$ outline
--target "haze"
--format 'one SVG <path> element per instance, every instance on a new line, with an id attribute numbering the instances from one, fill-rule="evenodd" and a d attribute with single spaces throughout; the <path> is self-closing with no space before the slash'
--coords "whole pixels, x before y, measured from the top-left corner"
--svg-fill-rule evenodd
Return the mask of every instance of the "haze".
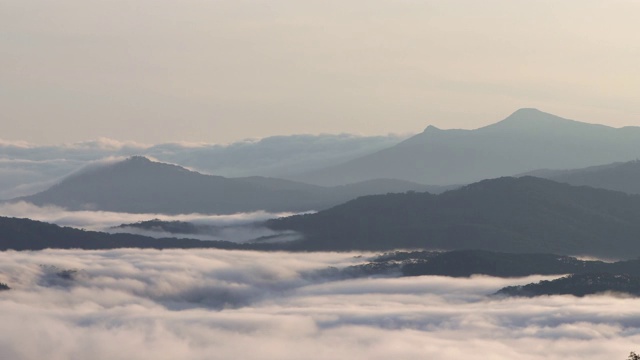
<path id="1" fill-rule="evenodd" d="M 151 143 L 185 140 L 224 143 L 244 138 L 297 133 L 358 133 L 366 135 L 421 131 L 428 123 L 443 128 L 476 128 L 505 117 L 517 108 L 534 107 L 569 118 L 615 126 L 638 125 L 640 77 L 637 64 L 640 3 L 633 1 L 481 1 L 469 0 L 445 1 L 348 1 L 174 1 L 0 0 L 0 117 L 3 140 L 24 140 L 41 144 L 53 144 L 105 137 Z"/>

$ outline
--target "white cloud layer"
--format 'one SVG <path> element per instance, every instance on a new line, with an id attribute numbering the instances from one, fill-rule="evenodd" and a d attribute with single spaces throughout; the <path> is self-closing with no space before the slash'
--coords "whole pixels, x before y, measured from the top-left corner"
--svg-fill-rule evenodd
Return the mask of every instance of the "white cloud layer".
<path id="1" fill-rule="evenodd" d="M 312 276 L 314 271 L 331 266 L 344 266 L 364 261 L 347 253 L 266 253 L 216 250 L 123 250 L 110 251 L 76 251 L 0 252 L 0 281 L 7 283 L 14 289 L 0 293 L 0 359 L 160 359 L 444 359 L 451 360 L 475 358 L 494 360 L 575 359 L 622 359 L 640 343 L 640 300 L 606 295 L 581 298 L 558 296 L 529 299 L 498 299 L 485 296 L 506 285 L 531 282 L 541 278 L 501 279 L 482 277 L 455 279 L 429 276 L 409 278 L 373 278 L 331 281 Z M 74 281 L 60 277 L 52 266 L 62 269 L 78 269 Z"/>

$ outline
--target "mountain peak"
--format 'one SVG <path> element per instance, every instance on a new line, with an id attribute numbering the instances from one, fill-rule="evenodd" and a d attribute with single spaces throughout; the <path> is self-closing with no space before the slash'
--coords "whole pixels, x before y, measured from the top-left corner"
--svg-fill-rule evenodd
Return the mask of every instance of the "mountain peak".
<path id="1" fill-rule="evenodd" d="M 438 128 L 433 125 L 428 125 L 423 132 L 425 133 L 430 132 L 439 131 L 442 130 Z"/>
<path id="2" fill-rule="evenodd" d="M 103 167 L 102 170 L 108 171 L 112 171 L 115 169 L 130 171 L 146 171 L 150 169 L 158 169 L 162 168 L 167 169 L 171 168 L 174 169 L 185 169 L 179 166 L 174 165 L 160 162 L 154 161 L 144 156 L 139 155 L 135 155 L 129 157 L 125 159 L 112 164 L 111 166 Z"/>
<path id="3" fill-rule="evenodd" d="M 534 108 L 522 108 L 517 110 L 510 115 L 502 121 L 516 122 L 514 121 L 523 122 L 539 121 L 545 119 L 562 119 L 558 117 L 549 113 L 544 112 Z"/>
<path id="4" fill-rule="evenodd" d="M 514 112 L 502 121 L 487 126 L 481 129 L 492 130 L 504 129 L 506 130 L 545 131 L 574 130 L 582 125 L 592 125 L 567 119 L 533 108 L 523 108 Z"/>
<path id="5" fill-rule="evenodd" d="M 525 115 L 530 114 L 528 115 L 535 114 L 547 114 L 536 108 L 521 108 L 517 110 L 510 116 L 519 115 Z"/>
<path id="6" fill-rule="evenodd" d="M 123 162 L 130 163 L 137 163 L 142 164 L 151 163 L 152 161 L 148 158 L 144 156 L 140 155 L 134 155 L 124 160 Z"/>

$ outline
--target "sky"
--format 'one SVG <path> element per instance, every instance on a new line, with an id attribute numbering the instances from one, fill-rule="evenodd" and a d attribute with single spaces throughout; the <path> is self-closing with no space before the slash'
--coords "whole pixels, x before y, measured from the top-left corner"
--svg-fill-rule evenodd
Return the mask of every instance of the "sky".
<path id="1" fill-rule="evenodd" d="M 0 121 L 3 140 L 50 144 L 106 138 L 147 143 L 178 141 L 226 143 L 241 139 L 301 133 L 352 133 L 365 135 L 419 132 L 430 124 L 442 128 L 476 128 L 501 120 L 520 107 L 534 107 L 566 118 L 615 126 L 640 125 L 640 81 L 639 2 L 631 0 L 440 0 L 269 0 L 137 0 L 0 0 Z"/>

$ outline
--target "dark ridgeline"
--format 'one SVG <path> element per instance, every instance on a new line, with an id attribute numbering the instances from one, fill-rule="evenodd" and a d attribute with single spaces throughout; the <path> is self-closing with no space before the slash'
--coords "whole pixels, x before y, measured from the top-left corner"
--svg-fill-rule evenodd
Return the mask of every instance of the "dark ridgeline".
<path id="1" fill-rule="evenodd" d="M 581 260 L 574 257 L 545 253 L 508 253 L 479 250 L 457 250 L 447 252 L 427 251 L 399 252 L 388 253 L 375 257 L 365 264 L 352 266 L 344 270 L 349 274 L 360 276 L 364 273 L 368 275 L 383 275 L 391 273 L 397 273 L 404 276 L 436 275 L 454 277 L 469 277 L 473 275 L 483 275 L 506 278 L 511 277 L 523 277 L 533 275 L 587 274 L 592 273 L 625 274 L 636 276 L 640 276 L 640 259 L 627 260 L 614 262 L 605 262 L 598 260 Z"/>
<path id="2" fill-rule="evenodd" d="M 87 209 L 136 213 L 159 213 L 176 214 L 187 213 L 228 214 L 263 210 L 270 212 L 297 212 L 324 209 L 363 195 L 410 191 L 445 191 L 447 187 L 427 186 L 401 180 L 387 179 L 377 179 L 349 185 L 329 188 L 280 179 L 260 177 L 230 178 L 202 174 L 174 165 L 150 161 L 144 157 L 137 156 L 114 164 L 85 170 L 67 178 L 49 189 L 31 196 L 19 198 L 12 201 L 22 200 L 39 205 L 54 205 L 73 210 Z"/>
<path id="3" fill-rule="evenodd" d="M 129 229 L 127 228 L 158 232 L 164 232 L 174 234 L 201 234 L 211 232 L 215 228 L 207 225 L 201 225 L 183 221 L 165 221 L 158 219 L 147 220 L 134 223 L 129 223 L 123 224 L 113 227 L 113 229 Z"/>
<path id="4" fill-rule="evenodd" d="M 625 294 L 636 296 L 640 296 L 640 277 L 626 274 L 596 273 L 585 273 L 583 274 L 574 274 L 550 281 L 544 280 L 537 283 L 533 283 L 521 286 L 509 286 L 499 290 L 496 295 L 527 297 L 531 297 L 547 295 L 570 295 L 582 297 L 588 295 L 609 292 Z"/>
<path id="5" fill-rule="evenodd" d="M 124 248 L 151 248 L 155 249 L 176 248 L 203 248 L 242 249 L 246 247 L 241 244 L 223 241 L 202 241 L 198 240 L 169 238 L 159 239 L 137 235 L 120 233 L 116 234 L 82 230 L 68 227 L 61 227 L 53 224 L 27 219 L 0 217 L 0 250 L 40 250 L 49 248 L 66 249 L 84 249 L 88 250 Z"/>
<path id="6" fill-rule="evenodd" d="M 569 255 L 590 255 L 599 257 L 632 258 L 640 255 L 640 196 L 594 188 L 573 186 L 533 177 L 488 179 L 438 195 L 423 193 L 392 194 L 362 197 L 321 212 L 267 221 L 267 225 L 274 230 L 293 230 L 302 233 L 305 238 L 297 244 L 300 248 L 319 250 L 386 250 L 402 248 L 418 248 L 452 250 L 461 249 L 481 249 L 494 251 L 531 253 L 536 252 Z"/>
<path id="7" fill-rule="evenodd" d="M 433 275 L 453 277 L 469 277 L 475 275 L 483 275 L 506 278 L 512 278 L 536 275 L 569 275 L 558 279 L 525 285 L 509 286 L 501 289 L 493 295 L 502 296 L 524 296 L 529 297 L 545 295 L 566 295 L 581 296 L 609 292 L 621 293 L 636 296 L 640 296 L 640 259 L 609 263 L 595 260 L 580 260 L 572 257 L 549 254 L 518 254 L 494 252 L 478 250 L 459 250 L 448 252 L 435 252 L 423 251 L 387 253 L 372 259 L 369 263 L 339 269 L 331 268 L 326 270 L 321 274 L 338 278 L 353 278 L 373 276 L 414 276 Z"/>
<path id="8" fill-rule="evenodd" d="M 585 255 L 616 258 L 634 258 L 640 254 L 640 196 L 586 187 L 578 187 L 533 177 L 486 180 L 438 195 L 414 192 L 368 196 L 362 197 L 317 213 L 270 220 L 262 224 L 276 231 L 294 231 L 303 234 L 302 240 L 279 244 L 257 241 L 253 244 L 238 245 L 232 243 L 190 240 L 166 239 L 159 240 L 127 234 L 110 235 L 67 228 L 61 228 L 48 224 L 3 218 L 0 224 L 0 238 L 5 242 L 2 248 L 27 249 L 54 247 L 106 248 L 115 247 L 208 247 L 277 249 L 298 251 L 321 250 L 335 251 L 358 250 L 389 250 L 403 248 L 437 249 L 448 250 L 473 249 L 518 253 L 553 253 L 565 255 Z M 189 224 L 172 224 L 184 229 Z"/>
<path id="9" fill-rule="evenodd" d="M 394 146 L 341 164 L 314 171 L 295 177 L 296 180 L 321 185 L 335 185 L 360 181 L 373 178 L 397 178 L 425 184 L 466 184 L 484 179 L 518 174 L 538 169 L 570 169 L 622 161 L 630 161 L 640 157 L 640 127 L 614 128 L 564 119 L 535 109 L 520 109 L 502 121 L 474 130 L 443 130 L 430 126 L 421 133 Z"/>

